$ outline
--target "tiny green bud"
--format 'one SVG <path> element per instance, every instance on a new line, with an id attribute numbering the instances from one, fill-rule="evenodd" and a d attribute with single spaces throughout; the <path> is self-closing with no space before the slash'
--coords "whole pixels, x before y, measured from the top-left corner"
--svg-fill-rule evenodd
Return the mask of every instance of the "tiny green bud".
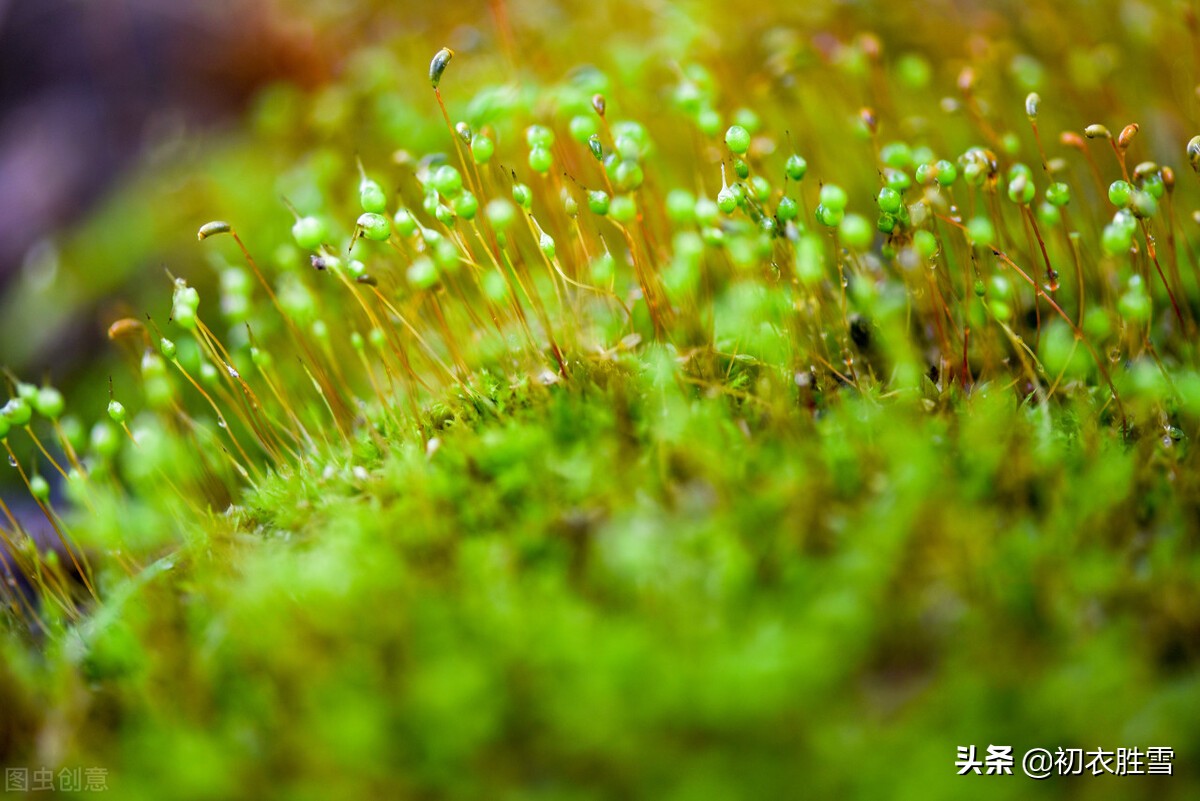
<path id="1" fill-rule="evenodd" d="M 297 245 L 304 249 L 315 250 L 319 248 L 325 239 L 326 231 L 324 223 L 318 218 L 314 216 L 304 216 L 295 221 L 292 227 L 293 237 Z"/>
<path id="2" fill-rule="evenodd" d="M 881 211 L 890 214 L 895 214 L 899 211 L 903 201 L 900 193 L 894 189 L 887 187 L 883 187 L 880 191 L 877 197 L 877 203 Z"/>
<path id="3" fill-rule="evenodd" d="M 1045 192 L 1046 201 L 1052 205 L 1058 207 L 1066 206 L 1070 201 L 1070 192 L 1067 184 L 1060 182 L 1056 182 L 1049 185 Z"/>
<path id="4" fill-rule="evenodd" d="M 1108 191 L 1108 196 L 1111 203 L 1118 208 L 1125 208 L 1129 206 L 1132 200 L 1134 190 L 1131 184 L 1123 180 L 1116 180 L 1110 184 Z"/>
<path id="5" fill-rule="evenodd" d="M 603 216 L 608 213 L 610 206 L 610 200 L 609 196 L 605 191 L 599 190 L 595 190 L 588 193 L 588 201 L 589 209 L 595 214 Z"/>
<path id="6" fill-rule="evenodd" d="M 58 390 L 52 387 L 46 386 L 38 390 L 32 405 L 40 415 L 52 420 L 57 419 L 63 413 L 65 406 L 64 398 Z"/>
<path id="7" fill-rule="evenodd" d="M 357 225 L 364 238 L 374 241 L 386 241 L 390 236 L 391 227 L 387 217 L 377 213 L 367 212 L 359 216 Z"/>
<path id="8" fill-rule="evenodd" d="M 1008 196 L 1011 201 L 1020 205 L 1028 205 L 1035 198 L 1036 191 L 1032 181 L 1023 173 L 1019 173 L 1014 179 L 1010 181 L 1008 189 Z"/>
<path id="9" fill-rule="evenodd" d="M 430 179 L 430 184 L 439 194 L 448 199 L 452 199 L 456 197 L 462 192 L 463 184 L 462 176 L 456 168 L 448 164 L 441 164 L 434 172 Z"/>
<path id="10" fill-rule="evenodd" d="M 90 434 L 91 449 L 97 454 L 105 458 L 110 458 L 118 452 L 121 443 L 116 431 L 106 421 L 99 421 L 93 427 Z"/>
<path id="11" fill-rule="evenodd" d="M 514 201 L 522 208 L 526 210 L 530 210 L 532 203 L 532 193 L 529 187 L 524 184 L 518 183 L 513 185 L 512 193 Z"/>
<path id="12" fill-rule="evenodd" d="M 668 216 L 672 221 L 678 224 L 691 223 L 695 218 L 695 198 L 690 191 L 676 188 L 668 192 L 665 202 Z"/>
<path id="13" fill-rule="evenodd" d="M 720 211 L 728 215 L 733 213 L 737 207 L 737 196 L 733 190 L 729 187 L 725 185 L 719 192 L 717 196 L 717 205 Z"/>
<path id="14" fill-rule="evenodd" d="M 840 212 L 844 210 L 848 201 L 846 193 L 842 188 L 834 184 L 827 184 L 821 187 L 819 195 L 820 204 L 824 206 L 831 211 Z"/>
<path id="15" fill-rule="evenodd" d="M 372 180 L 363 178 L 360 183 L 359 192 L 360 205 L 364 212 L 381 213 L 386 210 L 387 198 L 380 184 Z"/>
<path id="16" fill-rule="evenodd" d="M 776 217 L 782 222 L 788 222 L 796 219 L 799 214 L 799 206 L 796 200 L 786 196 L 780 199 L 776 209 Z"/>
<path id="17" fill-rule="evenodd" d="M 535 145 L 530 151 L 528 159 L 528 163 L 531 169 L 541 174 L 545 174 L 549 171 L 553 164 L 553 159 L 549 150 L 541 145 Z"/>
<path id="18" fill-rule="evenodd" d="M 614 174 L 614 182 L 617 188 L 623 191 L 632 191 L 637 189 L 644 183 L 644 173 L 640 165 L 635 161 L 621 161 L 616 167 Z"/>
<path id="19" fill-rule="evenodd" d="M 827 227 L 835 227 L 840 224 L 845 215 L 843 210 L 835 210 L 822 203 L 818 205 L 814 211 L 814 216 L 819 223 Z"/>
<path id="20" fill-rule="evenodd" d="M 942 159 L 935 164 L 935 177 L 938 184 L 943 187 L 950 186 L 957 180 L 958 174 L 956 166 L 948 160 Z"/>
<path id="21" fill-rule="evenodd" d="M 637 212 L 636 205 L 633 198 L 628 195 L 618 195 L 612 199 L 609 215 L 618 222 L 625 224 L 635 220 Z"/>
<path id="22" fill-rule="evenodd" d="M 787 160 L 785 167 L 785 171 L 789 179 L 796 181 L 800 181 L 805 177 L 807 170 L 807 163 L 805 159 L 797 154 L 792 154 Z"/>
<path id="23" fill-rule="evenodd" d="M 968 222 L 967 227 L 967 235 L 972 244 L 983 247 L 987 247 L 991 246 L 995 239 L 995 230 L 990 220 L 984 217 L 975 217 Z"/>
<path id="24" fill-rule="evenodd" d="M 46 479 L 39 474 L 33 474 L 29 480 L 29 488 L 32 496 L 37 500 L 44 503 L 49 499 L 50 493 L 50 487 Z"/>
<path id="25" fill-rule="evenodd" d="M 730 150 L 734 153 L 740 155 L 744 155 L 749 149 L 751 141 L 750 133 L 743 127 L 739 125 L 733 125 L 726 130 L 725 141 Z"/>
<path id="26" fill-rule="evenodd" d="M 842 242 L 848 247 L 854 250 L 862 250 L 869 246 L 873 238 L 872 228 L 865 218 L 857 214 L 846 214 L 839 224 L 839 235 Z"/>
<path id="27" fill-rule="evenodd" d="M 1131 201 L 1130 209 L 1136 218 L 1143 219 L 1148 218 L 1154 215 L 1157 211 L 1157 202 L 1154 196 L 1148 192 L 1140 190 L 1136 190 L 1133 194 Z"/>
<path id="28" fill-rule="evenodd" d="M 542 231 L 539 241 L 539 247 L 548 260 L 554 260 L 556 255 L 556 245 L 554 239 L 548 234 Z"/>
<path id="29" fill-rule="evenodd" d="M 588 115 L 575 115 L 569 122 L 569 132 L 572 138 L 581 143 L 586 143 L 591 136 L 598 134 L 599 130 L 597 121 L 595 117 Z"/>
<path id="30" fill-rule="evenodd" d="M 464 190 L 462 194 L 452 202 L 454 213 L 466 220 L 473 220 L 477 213 L 479 206 L 479 202 L 475 195 L 468 191 Z"/>
<path id="31" fill-rule="evenodd" d="M 494 142 L 487 136 L 480 134 L 476 134 L 472 139 L 470 147 L 473 159 L 477 165 L 483 165 L 488 163 L 494 154 L 495 148 Z"/>
<path id="32" fill-rule="evenodd" d="M 437 267 L 433 260 L 426 256 L 420 256 L 410 265 L 406 273 L 409 282 L 419 289 L 427 289 L 433 286 L 438 282 L 439 276 Z"/>
<path id="33" fill-rule="evenodd" d="M 515 221 L 516 211 L 512 203 L 502 198 L 497 198 L 490 201 L 487 205 L 485 211 L 488 220 L 497 232 L 501 232 L 508 228 Z"/>
<path id="34" fill-rule="evenodd" d="M 410 212 L 406 209 L 401 208 L 395 214 L 393 218 L 396 232 L 403 238 L 409 238 L 417 231 L 417 223 Z"/>
<path id="35" fill-rule="evenodd" d="M 913 245 L 917 252 L 927 261 L 933 258 L 938 249 L 938 244 L 936 236 L 930 231 L 922 229 L 915 232 L 913 236 Z"/>
<path id="36" fill-rule="evenodd" d="M 525 133 L 526 141 L 530 148 L 550 148 L 554 145 L 555 137 L 554 132 L 548 127 L 538 124 L 527 126 Z"/>

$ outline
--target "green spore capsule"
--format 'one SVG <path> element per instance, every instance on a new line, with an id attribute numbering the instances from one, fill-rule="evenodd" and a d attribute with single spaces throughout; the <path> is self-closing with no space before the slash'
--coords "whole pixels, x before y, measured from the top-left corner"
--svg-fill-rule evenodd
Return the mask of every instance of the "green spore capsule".
<path id="1" fill-rule="evenodd" d="M 7 421 L 11 426 L 16 427 L 27 425 L 32 418 L 33 410 L 29 403 L 20 397 L 12 398 L 0 409 L 0 413 Z"/>
<path id="2" fill-rule="evenodd" d="M 948 187 L 954 184 L 958 177 L 958 171 L 953 162 L 943 159 L 935 163 L 935 179 L 940 186 L 944 187 Z"/>
<path id="3" fill-rule="evenodd" d="M 385 192 L 379 184 L 373 180 L 364 178 L 359 184 L 359 198 L 362 211 L 370 213 L 382 213 L 386 211 L 387 199 Z"/>
<path id="4" fill-rule="evenodd" d="M 32 496 L 40 502 L 44 503 L 48 501 L 50 494 L 50 487 L 46 479 L 39 474 L 33 474 L 29 480 L 29 489 Z"/>
<path id="5" fill-rule="evenodd" d="M 554 239 L 550 235 L 543 232 L 540 236 L 539 241 L 539 247 L 547 259 L 554 260 L 556 256 L 556 245 Z"/>
<path id="6" fill-rule="evenodd" d="M 553 164 L 553 159 L 551 153 L 546 147 L 539 145 L 535 145 L 530 151 L 528 158 L 528 163 L 531 169 L 538 173 L 543 174 L 548 173 Z"/>
<path id="7" fill-rule="evenodd" d="M 737 195 L 730 187 L 726 186 L 721 189 L 717 196 L 717 207 L 725 214 L 730 215 L 737 209 Z"/>
<path id="8" fill-rule="evenodd" d="M 571 138 L 582 144 L 586 144 L 593 135 L 598 135 L 599 129 L 597 117 L 589 115 L 575 115 L 570 121 L 568 127 Z"/>
<path id="9" fill-rule="evenodd" d="M 833 209 L 823 203 L 818 205 L 814 211 L 814 215 L 818 223 L 827 227 L 835 227 L 839 225 L 844 217 L 844 211 Z"/>
<path id="10" fill-rule="evenodd" d="M 475 195 L 468 191 L 464 190 L 462 194 L 451 203 L 455 214 L 464 219 L 470 221 L 474 219 L 477 214 L 479 207 L 479 202 Z"/>
<path id="11" fill-rule="evenodd" d="M 516 210 L 511 202 L 503 198 L 497 198 L 490 201 L 485 208 L 485 213 L 492 227 L 498 232 L 502 232 L 512 225 L 516 218 Z"/>
<path id="12" fill-rule="evenodd" d="M 857 214 L 847 214 L 839 224 L 839 236 L 843 244 L 853 250 L 863 250 L 869 246 L 873 238 L 872 228 L 867 219 Z"/>
<path id="13" fill-rule="evenodd" d="M 513 199 L 520 207 L 526 210 L 530 209 L 532 205 L 532 190 L 525 184 L 518 183 L 513 185 L 512 193 Z"/>
<path id="14" fill-rule="evenodd" d="M 481 166 L 487 164 L 491 159 L 495 151 L 495 143 L 488 137 L 481 134 L 477 134 L 472 138 L 470 147 L 473 159 L 476 164 Z"/>
<path id="15" fill-rule="evenodd" d="M 107 407 L 107 413 L 110 419 L 119 425 L 125 422 L 127 418 L 127 413 L 126 409 L 122 403 L 116 400 L 111 400 Z"/>
<path id="16" fill-rule="evenodd" d="M 1056 207 L 1065 207 L 1070 201 L 1070 191 L 1067 184 L 1060 182 L 1056 182 L 1049 185 L 1045 192 L 1045 198 L 1047 202 Z"/>
<path id="17" fill-rule="evenodd" d="M 776 216 L 780 222 L 789 222 L 796 219 L 799 215 L 799 205 L 794 199 L 786 196 L 780 199 L 776 209 Z"/>
<path id="18" fill-rule="evenodd" d="M 112 426 L 104 421 L 99 421 L 92 427 L 89 438 L 92 451 L 105 459 L 109 459 L 116 455 L 120 448 L 120 439 Z"/>
<path id="19" fill-rule="evenodd" d="M 555 136 L 553 131 L 549 128 L 543 125 L 536 124 L 528 126 L 525 132 L 526 142 L 530 148 L 544 148 L 548 149 L 552 147 L 555 141 Z"/>
<path id="20" fill-rule="evenodd" d="M 1140 190 L 1135 190 L 1131 198 L 1130 209 L 1135 217 L 1139 219 L 1145 219 L 1153 216 L 1157 211 L 1158 206 L 1157 201 L 1153 195 L 1148 192 Z"/>
<path id="21" fill-rule="evenodd" d="M 830 211 L 839 212 L 844 211 L 848 201 L 847 193 L 840 187 L 834 184 L 826 184 L 820 188 L 819 199 L 820 204 Z"/>
<path id="22" fill-rule="evenodd" d="M 725 141 L 731 152 L 739 155 L 743 155 L 748 152 L 751 141 L 751 135 L 742 125 L 733 125 L 726 130 Z"/>
<path id="23" fill-rule="evenodd" d="M 877 197 L 877 204 L 882 212 L 889 214 L 894 214 L 898 213 L 903 202 L 902 195 L 896 190 L 889 187 L 882 187 Z"/>
<path id="24" fill-rule="evenodd" d="M 436 169 L 430 178 L 430 184 L 439 194 L 448 199 L 452 199 L 458 196 L 463 188 L 463 179 L 458 170 L 449 164 L 443 164 Z"/>
<path id="25" fill-rule="evenodd" d="M 1129 182 L 1122 180 L 1116 180 L 1111 183 L 1108 190 L 1108 198 L 1113 205 L 1119 208 L 1125 208 L 1129 207 L 1132 201 L 1134 190 L 1133 186 Z"/>
<path id="26" fill-rule="evenodd" d="M 588 193 L 588 205 L 590 210 L 596 215 L 603 216 L 608 213 L 610 206 L 610 197 L 605 191 L 599 190 L 595 190 Z"/>
<path id="27" fill-rule="evenodd" d="M 917 252 L 924 260 L 928 261 L 933 258 L 938 249 L 938 242 L 936 236 L 930 231 L 922 229 L 917 231 L 913 235 L 913 245 Z"/>
<path id="28" fill-rule="evenodd" d="M 788 178 L 794 181 L 802 181 L 806 174 L 808 166 L 806 160 L 798 154 L 793 154 L 787 158 L 785 165 L 785 172 Z"/>
<path id="29" fill-rule="evenodd" d="M 1015 203 L 1021 205 L 1027 205 L 1034 199 L 1036 192 L 1032 180 L 1023 173 L 1021 173 L 1011 180 L 1009 184 L 1007 193 L 1010 200 Z"/>
<path id="30" fill-rule="evenodd" d="M 164 337 L 160 338 L 159 349 L 163 357 L 169 361 L 174 361 L 177 354 L 177 347 L 173 340 Z"/>
<path id="31" fill-rule="evenodd" d="M 32 405 L 39 415 L 51 420 L 55 420 L 61 416 L 65 408 L 65 401 L 61 393 L 53 387 L 45 386 L 38 390 Z"/>
<path id="32" fill-rule="evenodd" d="M 292 227 L 293 239 L 299 247 L 309 250 L 316 250 L 321 246 L 326 236 L 326 229 L 322 220 L 314 216 L 304 216 L 296 220 Z"/>
<path id="33" fill-rule="evenodd" d="M 611 204 L 610 213 L 611 218 L 623 224 L 633 222 L 637 214 L 636 205 L 634 199 L 628 195 L 619 195 L 614 197 Z"/>
<path id="34" fill-rule="evenodd" d="M 393 217 L 396 232 L 403 238 L 408 238 L 414 235 L 417 229 L 417 223 L 410 212 L 406 209 L 399 209 Z"/>
<path id="35" fill-rule="evenodd" d="M 436 285 L 439 279 L 439 275 L 437 267 L 433 260 L 425 256 L 421 256 L 414 260 L 405 273 L 410 284 L 419 289 L 428 289 Z"/>
<path id="36" fill-rule="evenodd" d="M 644 173 L 640 165 L 634 161 L 621 161 L 616 167 L 614 173 L 614 182 L 620 191 L 633 191 L 641 187 L 644 181 Z"/>
<path id="37" fill-rule="evenodd" d="M 677 224 L 686 224 L 695 221 L 695 196 L 687 190 L 677 188 L 668 192 L 665 203 L 668 216 L 671 221 Z"/>
<path id="38" fill-rule="evenodd" d="M 990 220 L 983 217 L 975 217 L 968 222 L 967 227 L 967 235 L 972 244 L 983 247 L 987 247 L 991 246 L 995 239 L 995 230 Z"/>
<path id="39" fill-rule="evenodd" d="M 391 227 L 387 217 L 377 213 L 367 212 L 359 216 L 357 223 L 359 230 L 364 238 L 374 241 L 385 241 L 390 237 Z"/>

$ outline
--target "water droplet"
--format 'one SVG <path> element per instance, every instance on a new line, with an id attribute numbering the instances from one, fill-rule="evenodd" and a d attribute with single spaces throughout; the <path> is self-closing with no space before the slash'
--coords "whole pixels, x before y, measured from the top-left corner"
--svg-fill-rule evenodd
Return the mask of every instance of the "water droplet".
<path id="1" fill-rule="evenodd" d="M 17 467 L 17 462 L 16 457 L 10 454 L 8 458 L 8 461 L 11 467 Z"/>

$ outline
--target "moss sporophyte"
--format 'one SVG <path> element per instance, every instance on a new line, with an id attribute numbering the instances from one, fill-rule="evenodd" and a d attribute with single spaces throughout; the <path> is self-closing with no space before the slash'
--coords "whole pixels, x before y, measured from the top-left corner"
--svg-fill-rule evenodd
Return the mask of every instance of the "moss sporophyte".
<path id="1" fill-rule="evenodd" d="M 111 217 L 84 228 L 85 246 L 64 249 L 62 271 L 84 251 L 103 263 L 160 235 L 169 260 L 139 249 L 127 260 L 169 267 L 131 286 L 129 304 L 88 303 L 108 314 L 108 350 L 73 379 L 56 366 L 11 362 L 0 404 L 0 441 L 12 470 L 0 498 L 0 757 L 110 764 L 132 797 L 238 797 L 231 777 L 297 797 L 547 795 L 702 798 L 787 796 L 803 763 L 824 796 L 959 795 L 962 787 L 869 768 L 878 732 L 898 755 L 924 759 L 951 719 L 970 732 L 1053 732 L 1065 744 L 1137 734 L 1200 758 L 1175 710 L 1195 706 L 1196 552 L 1200 417 L 1200 180 L 1200 140 L 1176 101 L 1172 54 L 1191 49 L 1193 30 L 1151 4 L 1120 4 L 1122 25 L 1062 48 L 945 18 L 926 53 L 886 14 L 876 32 L 851 35 L 856 9 L 799 26 L 769 8 L 749 39 L 733 10 L 712 2 L 652 19 L 620 0 L 586 26 L 503 2 L 489 2 L 491 29 L 446 28 L 458 55 L 379 5 L 375 37 L 318 89 L 272 86 L 232 143 L 201 159 L 184 227 L 177 202 L 122 201 L 114 207 L 147 230 L 117 238 Z M 1094 4 L 1040 5 L 1050 30 L 1082 30 Z M 1195 777 L 1181 775 L 1170 791 L 1193 797 Z"/>

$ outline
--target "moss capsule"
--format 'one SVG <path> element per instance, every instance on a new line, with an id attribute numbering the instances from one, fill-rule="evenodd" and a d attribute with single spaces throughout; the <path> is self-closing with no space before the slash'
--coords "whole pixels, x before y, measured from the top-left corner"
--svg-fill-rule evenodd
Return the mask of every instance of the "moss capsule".
<path id="1" fill-rule="evenodd" d="M 390 237 L 391 227 L 387 217 L 377 213 L 366 212 L 359 216 L 357 225 L 364 238 L 374 241 L 385 241 Z"/>
<path id="2" fill-rule="evenodd" d="M 65 408 L 65 402 L 61 393 L 53 387 L 45 386 L 38 390 L 32 405 L 37 413 L 48 419 L 55 420 L 61 416 Z"/>
<path id="3" fill-rule="evenodd" d="M 297 246 L 309 250 L 317 250 L 325 240 L 326 230 L 324 223 L 318 218 L 314 216 L 305 216 L 296 220 L 292 227 L 292 234 Z"/>
<path id="4" fill-rule="evenodd" d="M 429 77 L 432 88 L 438 89 L 444 72 L 448 65 L 454 54 L 450 48 L 443 47 L 436 53 L 431 61 L 429 71 Z"/>

